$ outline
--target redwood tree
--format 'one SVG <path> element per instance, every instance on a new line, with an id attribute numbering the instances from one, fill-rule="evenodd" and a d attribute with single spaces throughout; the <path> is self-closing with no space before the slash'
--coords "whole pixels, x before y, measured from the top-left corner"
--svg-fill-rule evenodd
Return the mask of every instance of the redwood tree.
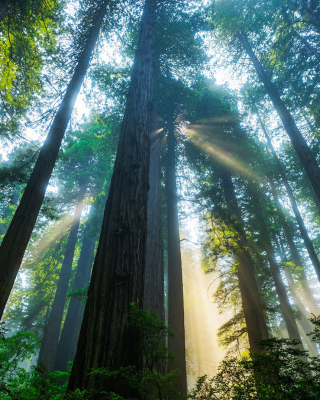
<path id="1" fill-rule="evenodd" d="M 138 301 L 138 306 L 143 308 L 143 295 L 147 224 L 147 197 L 149 182 L 149 167 L 153 90 L 153 55 L 155 40 L 156 0 L 146 0 L 142 17 L 139 37 L 119 142 L 117 155 L 103 222 L 101 234 L 93 269 L 86 306 L 75 358 L 68 387 L 69 390 L 93 388 L 94 383 L 93 376 L 88 374 L 93 369 L 104 367 L 115 370 L 122 366 L 136 365 L 139 370 L 142 366 L 142 358 L 137 349 L 139 345 L 139 336 L 135 334 L 127 323 L 130 304 Z M 104 382 L 103 389 L 107 391 L 115 391 L 124 396 L 132 389 L 126 387 L 115 378 Z"/>
<path id="2" fill-rule="evenodd" d="M 183 284 L 182 265 L 180 245 L 178 206 L 176 178 L 176 154 L 175 150 L 176 146 L 175 129 L 174 123 L 175 117 L 174 112 L 168 112 L 167 123 L 167 154 L 166 177 L 167 211 L 168 247 L 168 323 L 173 332 L 175 337 L 169 339 L 168 344 L 169 350 L 177 357 L 175 362 L 169 362 L 169 369 L 180 369 L 180 375 L 177 384 L 178 390 L 184 395 L 187 391 L 186 357 L 185 346 L 184 309 L 183 290 Z"/>

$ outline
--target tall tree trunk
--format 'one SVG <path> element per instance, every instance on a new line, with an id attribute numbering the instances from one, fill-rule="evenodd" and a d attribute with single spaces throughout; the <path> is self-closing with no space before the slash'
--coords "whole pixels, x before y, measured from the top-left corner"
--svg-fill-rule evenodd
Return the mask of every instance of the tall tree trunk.
<path id="1" fill-rule="evenodd" d="M 79 300 L 71 297 L 67 313 L 61 334 L 55 360 L 55 365 L 54 370 L 67 371 L 67 361 L 73 361 L 76 351 L 76 347 L 80 331 L 85 306 Z M 89 284 L 92 265 L 93 264 L 94 256 L 95 242 L 88 237 L 87 233 L 91 228 L 90 222 L 89 220 L 84 231 L 83 236 L 81 251 L 74 280 L 72 290 L 75 291 L 85 287 Z"/>
<path id="2" fill-rule="evenodd" d="M 263 246 L 262 250 L 266 251 L 268 260 L 273 278 L 280 305 L 288 333 L 290 338 L 299 340 L 301 343 L 301 338 L 291 305 L 281 276 L 280 269 L 277 263 L 276 258 L 268 231 L 268 228 L 261 210 L 260 200 L 256 190 L 251 187 L 249 195 L 250 195 L 254 209 L 254 213 L 256 217 L 260 233 L 260 240 Z M 302 344 L 301 344 L 299 349 L 304 350 Z"/>
<path id="3" fill-rule="evenodd" d="M 78 342 L 77 350 L 68 386 L 69 390 L 93 388 L 94 382 L 93 377 L 87 374 L 93 369 L 104 367 L 115 370 L 122 366 L 135 365 L 140 370 L 143 358 L 138 350 L 140 340 L 127 323 L 130 304 L 139 301 L 139 306 L 143 307 L 144 274 L 147 232 L 147 195 L 149 183 L 149 169 L 153 82 L 153 52 L 155 40 L 156 8 L 156 0 L 146 0 L 142 17 L 141 26 L 126 107 L 119 140 L 118 150 L 103 222 L 100 240 L 94 264 L 83 321 Z M 103 390 L 115 391 L 124 397 L 128 390 L 115 379 L 105 383 Z"/>
<path id="4" fill-rule="evenodd" d="M 277 155 L 274 149 L 271 141 L 268 134 L 263 122 L 258 112 L 257 113 L 262 129 L 267 141 L 268 146 L 273 157 L 277 168 L 287 192 L 291 206 L 294 212 L 299 228 L 310 258 L 313 265 L 316 273 L 320 282 L 320 262 L 313 245 L 311 239 L 310 239 L 302 217 L 299 210 L 296 202 L 291 188 L 286 176 L 285 172 Z"/>
<path id="5" fill-rule="evenodd" d="M 313 154 L 307 144 L 285 104 L 281 98 L 276 86 L 272 83 L 271 79 L 262 66 L 259 60 L 255 54 L 245 34 L 240 34 L 237 36 L 252 62 L 256 71 L 268 94 L 276 110 L 290 139 L 293 146 L 304 169 L 317 196 L 320 201 L 320 168 Z"/>
<path id="6" fill-rule="evenodd" d="M 154 310 L 163 322 L 165 320 L 164 305 L 164 262 L 163 249 L 162 226 L 161 199 L 161 165 L 160 161 L 161 144 L 163 136 L 158 127 L 157 120 L 157 116 L 154 111 L 153 116 L 153 123 L 151 141 L 150 157 L 149 178 L 148 204 L 147 225 L 146 263 L 145 270 L 144 299 L 144 309 L 148 311 Z"/>
<path id="7" fill-rule="evenodd" d="M 301 283 L 303 290 L 303 295 L 306 300 L 310 312 L 316 315 L 319 315 L 319 311 L 314 299 L 312 295 L 312 291 L 308 283 L 308 280 L 304 270 L 305 266 L 304 262 L 302 260 L 298 250 L 295 244 L 290 228 L 287 223 L 277 194 L 276 189 L 273 182 L 271 178 L 269 178 L 270 185 L 273 198 L 276 206 L 278 217 L 287 242 L 291 253 L 293 263 L 298 267 L 302 268 L 301 273 Z"/>
<path id="8" fill-rule="evenodd" d="M 307 334 L 311 332 L 313 328 L 309 320 L 306 315 L 308 312 L 305 307 L 300 298 L 301 294 L 301 290 L 298 288 L 293 279 L 292 274 L 285 266 L 284 269 L 285 274 L 290 290 L 294 303 L 299 313 L 299 320 L 304 340 L 306 342 L 309 352 L 311 356 L 317 356 L 318 354 L 317 346 L 310 338 Z M 288 261 L 287 260 L 282 241 L 281 237 L 277 238 L 276 235 L 273 235 L 273 239 L 276 244 L 279 256 L 281 260 L 281 265 Z"/>
<path id="9" fill-rule="evenodd" d="M 168 324 L 176 337 L 169 339 L 168 344 L 169 349 L 176 357 L 176 361 L 173 363 L 169 361 L 169 370 L 180 369 L 180 375 L 176 385 L 178 390 L 183 394 L 187 394 L 187 384 L 186 363 L 185 340 L 184 311 L 183 288 L 182 266 L 180 244 L 177 191 L 176 180 L 176 166 L 174 120 L 173 113 L 167 116 L 167 154 L 166 177 L 167 213 L 168 251 Z"/>
<path id="10" fill-rule="evenodd" d="M 33 171 L 24 192 L 22 198 L 0 247 L 0 318 L 1 318 L 10 293 L 20 266 L 33 229 L 44 198 L 46 189 L 58 155 L 62 140 L 71 116 L 72 111 L 86 73 L 92 53 L 98 38 L 99 33 L 107 8 L 108 0 L 104 0 L 99 10 L 93 27 L 88 37 L 82 53 L 79 58 L 75 71 L 66 91 L 64 98 L 54 119 L 47 137 L 42 147 Z"/>
<path id="11" fill-rule="evenodd" d="M 263 305 L 254 273 L 254 269 L 251 257 L 247 249 L 248 247 L 240 210 L 238 205 L 230 172 L 226 169 L 221 169 L 221 181 L 225 199 L 227 204 L 228 211 L 237 228 L 239 234 L 238 245 L 241 250 L 233 255 L 237 264 L 237 273 L 245 318 L 249 340 L 250 348 L 252 352 L 260 352 L 260 348 L 256 345 L 256 341 L 268 338 L 268 331 L 263 310 Z"/>
<path id="12" fill-rule="evenodd" d="M 64 259 L 62 264 L 56 291 L 49 319 L 45 329 L 39 354 L 38 362 L 42 362 L 45 366 L 48 372 L 52 372 L 54 368 L 55 359 L 58 345 L 61 326 L 68 287 L 71 274 L 75 248 L 77 240 L 77 236 L 79 228 L 81 213 L 83 206 L 83 201 L 85 193 L 85 188 L 80 188 L 81 192 L 79 196 L 79 199 L 72 222 L 65 252 Z"/>

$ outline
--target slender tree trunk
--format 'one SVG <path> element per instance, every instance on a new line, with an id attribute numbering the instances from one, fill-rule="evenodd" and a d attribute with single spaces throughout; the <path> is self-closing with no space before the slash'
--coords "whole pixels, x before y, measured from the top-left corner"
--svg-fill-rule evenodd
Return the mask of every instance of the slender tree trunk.
<path id="1" fill-rule="evenodd" d="M 52 372 L 54 368 L 55 359 L 58 345 L 61 326 L 69 281 L 71 274 L 75 248 L 77 240 L 77 236 L 79 228 L 81 213 L 83 206 L 83 201 L 85 193 L 85 189 L 82 188 L 79 196 L 79 200 L 77 205 L 70 230 L 64 257 L 60 273 L 56 291 L 49 319 L 45 329 L 39 354 L 38 362 L 42 362 L 45 366 L 48 372 Z"/>
<path id="2" fill-rule="evenodd" d="M 279 92 L 262 66 L 254 52 L 247 38 L 244 34 L 239 34 L 238 38 L 252 62 L 256 71 L 268 94 L 279 116 L 288 135 L 295 150 L 304 169 L 317 196 L 320 201 L 320 168 L 315 158 L 307 144 L 285 104 L 281 98 Z"/>
<path id="3" fill-rule="evenodd" d="M 176 165 L 174 123 L 174 117 L 172 112 L 167 118 L 167 154 L 166 177 L 167 213 L 168 247 L 168 323 L 173 332 L 175 337 L 168 341 L 169 350 L 176 356 L 176 361 L 173 363 L 169 361 L 169 370 L 180 369 L 180 375 L 177 384 L 177 389 L 183 394 L 187 393 L 186 357 L 185 346 L 184 306 L 183 293 L 182 261 L 181 260 L 179 227 L 177 189 L 176 182 Z"/>
<path id="4" fill-rule="evenodd" d="M 289 286 L 293 300 L 299 312 L 300 320 L 301 327 L 304 333 L 304 338 L 311 356 L 318 356 L 318 352 L 316 344 L 307 336 L 313 329 L 312 325 L 308 319 L 305 314 L 306 312 L 305 307 L 297 294 L 297 289 L 292 277 L 291 273 L 286 269 L 284 269 L 285 273 Z"/>
<path id="5" fill-rule="evenodd" d="M 261 118 L 258 112 L 259 120 L 264 134 L 267 140 L 268 145 L 274 159 L 277 168 L 279 172 L 288 195 L 290 203 L 295 215 L 299 228 L 310 258 L 313 265 L 316 273 L 320 282 L 320 262 L 313 245 L 311 239 L 310 239 L 302 217 L 299 210 L 296 202 L 291 188 L 286 176 L 285 172 L 277 155 L 274 149 L 271 141 Z"/>
<path id="6" fill-rule="evenodd" d="M 318 352 L 316 344 L 310 339 L 307 334 L 313 330 L 312 326 L 309 320 L 306 315 L 308 313 L 300 298 L 301 294 L 301 291 L 294 282 L 291 272 L 285 267 L 283 267 L 285 274 L 290 290 L 294 303 L 299 313 L 299 320 L 304 340 L 306 342 L 309 352 L 311 356 L 317 356 Z M 279 239 L 274 235 L 273 239 L 276 244 L 279 256 L 280 256 L 282 266 L 287 260 L 281 238 L 280 236 Z"/>
<path id="7" fill-rule="evenodd" d="M 85 306 L 78 300 L 72 297 L 70 301 L 66 317 L 61 334 L 57 351 L 54 370 L 67 371 L 67 361 L 73 361 L 76 351 L 76 347 L 80 331 Z M 75 276 L 73 284 L 72 291 L 79 290 L 89 284 L 92 265 L 93 264 L 94 256 L 95 242 L 88 237 L 87 233 L 91 228 L 90 221 L 88 221 L 83 236 L 81 251 Z"/>
<path id="8" fill-rule="evenodd" d="M 0 318 L 1 318 L 10 293 L 20 266 L 33 229 L 40 209 L 42 204 L 47 186 L 56 161 L 63 137 L 71 116 L 72 111 L 86 73 L 92 53 L 94 49 L 106 11 L 108 1 L 105 0 L 98 12 L 96 19 L 79 59 L 72 78 L 67 88 L 66 93 L 52 124 L 48 135 L 42 147 L 38 158 L 19 205 L 13 218 L 6 234 L 0 247 Z"/>
<path id="9" fill-rule="evenodd" d="M 301 283 L 303 290 L 303 295 L 305 298 L 311 313 L 318 315 L 319 311 L 314 299 L 312 295 L 312 291 L 308 283 L 308 280 L 304 270 L 305 266 L 304 262 L 302 260 L 294 241 L 290 228 L 287 223 L 277 194 L 276 189 L 271 179 L 269 179 L 270 184 L 272 193 L 276 207 L 280 223 L 284 233 L 287 242 L 291 253 L 293 263 L 298 267 L 302 268 L 301 273 Z"/>
<path id="10" fill-rule="evenodd" d="M 268 228 L 261 210 L 260 200 L 255 190 L 251 188 L 250 191 L 250 195 L 254 209 L 254 211 L 260 231 L 260 239 L 264 249 L 266 251 L 268 260 L 273 278 L 280 305 L 288 333 L 290 338 L 299 340 L 301 342 L 301 338 L 291 305 L 281 276 L 280 269 L 277 263 L 276 258 L 271 241 L 268 231 Z M 301 343 L 300 350 L 304 350 Z"/>
<path id="11" fill-rule="evenodd" d="M 263 310 L 263 305 L 254 273 L 254 269 L 251 257 L 247 249 L 248 247 L 240 210 L 238 205 L 230 172 L 226 169 L 221 169 L 221 180 L 228 211 L 234 222 L 236 224 L 237 230 L 240 236 L 237 243 L 241 251 L 237 252 L 234 256 L 237 266 L 238 271 L 237 273 L 242 300 L 243 307 L 248 333 L 250 348 L 252 352 L 257 352 L 261 351 L 255 342 L 264 339 L 268 338 L 268 331 Z"/>
<path id="12" fill-rule="evenodd" d="M 163 249 L 162 226 L 161 199 L 161 169 L 160 158 L 162 134 L 158 129 L 157 116 L 154 112 L 153 117 L 153 125 L 151 141 L 150 157 L 149 178 L 148 205 L 147 223 L 148 225 L 147 234 L 146 257 L 145 275 L 144 298 L 144 309 L 148 311 L 154 310 L 163 322 L 165 320 L 164 309 L 164 262 Z"/>
<path id="13" fill-rule="evenodd" d="M 149 183 L 149 169 L 153 82 L 153 52 L 155 40 L 156 8 L 156 0 L 146 0 L 143 15 L 126 107 L 120 135 L 118 150 L 101 232 L 100 240 L 94 264 L 83 321 L 78 342 L 76 355 L 68 386 L 69 390 L 93 388 L 94 382 L 93 377 L 87 374 L 93 369 L 104 367 L 115 370 L 122 366 L 135 365 L 139 370 L 142 366 L 142 356 L 138 350 L 140 341 L 139 337 L 127 323 L 130 304 L 139 301 L 139 306 L 143 307 L 144 276 L 147 228 L 147 195 Z M 131 395 L 131 391 L 115 379 L 104 382 L 103 390 L 116 391 L 121 395 Z"/>

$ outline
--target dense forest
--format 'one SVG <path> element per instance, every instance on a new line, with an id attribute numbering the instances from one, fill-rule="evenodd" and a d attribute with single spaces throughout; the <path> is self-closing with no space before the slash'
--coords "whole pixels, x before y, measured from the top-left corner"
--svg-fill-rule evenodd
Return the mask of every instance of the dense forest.
<path id="1" fill-rule="evenodd" d="M 0 0 L 0 399 L 40 399 L 179 400 L 183 399 L 262 400 L 320 399 L 320 0 Z"/>

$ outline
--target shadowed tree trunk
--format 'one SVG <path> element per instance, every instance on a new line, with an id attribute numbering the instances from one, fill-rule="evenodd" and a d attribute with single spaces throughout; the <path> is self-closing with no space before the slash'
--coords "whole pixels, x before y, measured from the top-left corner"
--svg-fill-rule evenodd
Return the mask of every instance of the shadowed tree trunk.
<path id="1" fill-rule="evenodd" d="M 83 50 L 80 56 L 72 78 L 66 91 L 64 98 L 54 119 L 47 137 L 41 149 L 33 171 L 23 194 L 22 198 L 0 247 L 0 318 L 1 318 L 10 293 L 20 266 L 33 229 L 44 198 L 46 189 L 54 167 L 65 131 L 69 122 L 74 105 L 86 73 L 92 53 L 96 44 L 101 26 L 107 9 L 107 5 L 109 1 L 105 0 L 97 12 L 95 22 L 89 34 Z"/>
<path id="2" fill-rule="evenodd" d="M 299 210 L 293 193 L 289 183 L 286 176 L 285 172 L 277 155 L 274 149 L 271 141 L 268 134 L 263 122 L 258 112 L 257 113 L 258 117 L 264 134 L 267 140 L 268 146 L 273 157 L 277 168 L 287 192 L 290 203 L 293 210 L 303 239 L 311 261 L 314 267 L 316 273 L 320 282 L 320 262 L 318 257 L 316 253 L 312 242 L 309 236 L 302 217 Z"/>
<path id="3" fill-rule="evenodd" d="M 238 244 L 240 251 L 234 254 L 234 258 L 237 264 L 237 274 L 242 300 L 242 302 L 251 351 L 256 352 L 261 351 L 255 342 L 264 339 L 268 338 L 268 331 L 263 310 L 263 305 L 254 273 L 254 269 L 251 257 L 247 249 L 248 247 L 240 210 L 238 205 L 230 172 L 226 169 L 221 169 L 221 180 L 228 211 L 232 219 L 239 234 Z"/>
<path id="4" fill-rule="evenodd" d="M 157 120 L 157 116 L 154 112 L 153 117 L 153 122 L 150 155 L 149 181 L 148 202 L 148 221 L 146 253 L 145 281 L 144 292 L 144 309 L 148 311 L 154 310 L 163 322 L 165 320 L 164 305 L 164 266 L 163 249 L 162 226 L 161 199 L 161 166 L 160 161 L 161 144 L 163 136 L 161 131 L 158 127 Z"/>
<path id="5" fill-rule="evenodd" d="M 271 241 L 268 231 L 268 228 L 261 210 L 260 199 L 255 189 L 251 188 L 248 190 L 252 201 L 255 217 L 256 216 L 258 228 L 260 232 L 260 241 L 263 247 L 261 250 L 266 250 L 267 256 L 274 282 L 280 305 L 289 336 L 290 338 L 299 340 L 301 343 L 301 338 L 291 305 L 281 276 L 280 269 L 277 263 L 276 258 Z M 299 349 L 304 350 L 302 343 Z"/>
<path id="6" fill-rule="evenodd" d="M 302 165 L 319 200 L 320 200 L 320 168 L 313 154 L 307 144 L 285 104 L 281 98 L 276 86 L 272 83 L 271 78 L 263 68 L 259 60 L 253 50 L 245 34 L 239 34 L 238 38 L 250 59 L 258 75 L 278 114 Z"/>
<path id="7" fill-rule="evenodd" d="M 117 155 L 104 216 L 99 244 L 96 255 L 81 329 L 75 359 L 68 386 L 69 390 L 93 388 L 94 378 L 88 374 L 93 369 L 104 367 L 115 370 L 122 366 L 135 365 L 139 371 L 142 367 L 142 356 L 138 350 L 140 341 L 139 337 L 127 323 L 130 304 L 139 301 L 138 306 L 143 307 L 144 274 L 147 232 L 147 195 L 149 182 L 150 137 L 151 131 L 153 86 L 153 52 L 155 40 L 156 8 L 156 0 L 146 0 L 142 17 L 139 37 L 119 142 Z M 115 391 L 123 396 L 132 395 L 132 390 L 114 378 L 102 383 L 104 391 Z"/>
<path id="8" fill-rule="evenodd" d="M 71 274 L 75 248 L 77 240 L 77 236 L 79 228 L 81 213 L 83 206 L 83 201 L 85 193 L 85 189 L 83 187 L 79 196 L 79 199 L 72 222 L 65 252 L 64 260 L 62 264 L 56 291 L 49 319 L 44 331 L 44 333 L 39 354 L 38 362 L 42 362 L 45 366 L 48 372 L 52 372 L 54 368 L 55 359 L 58 345 L 61 326 L 68 287 Z"/>
<path id="9" fill-rule="evenodd" d="M 169 360 L 169 370 L 180 369 L 180 375 L 176 385 L 177 389 L 183 394 L 187 393 L 186 357 L 185 346 L 184 308 L 182 266 L 180 246 L 177 191 L 176 182 L 176 162 L 175 147 L 174 116 L 173 113 L 167 116 L 167 155 L 166 178 L 167 210 L 168 248 L 168 324 L 176 337 L 168 340 L 168 349 L 177 357 L 174 363 Z"/>
<path id="10" fill-rule="evenodd" d="M 67 371 L 67 361 L 73 361 L 75 355 L 77 343 L 80 331 L 85 306 L 79 300 L 71 297 L 67 313 L 61 334 L 55 360 L 54 370 Z M 72 291 L 75 291 L 85 287 L 89 284 L 92 265 L 93 264 L 94 256 L 95 242 L 88 237 L 87 233 L 91 228 L 90 221 L 88 221 L 83 236 L 81 251 L 75 276 L 73 284 Z M 90 211 L 90 216 L 93 214 Z"/>

